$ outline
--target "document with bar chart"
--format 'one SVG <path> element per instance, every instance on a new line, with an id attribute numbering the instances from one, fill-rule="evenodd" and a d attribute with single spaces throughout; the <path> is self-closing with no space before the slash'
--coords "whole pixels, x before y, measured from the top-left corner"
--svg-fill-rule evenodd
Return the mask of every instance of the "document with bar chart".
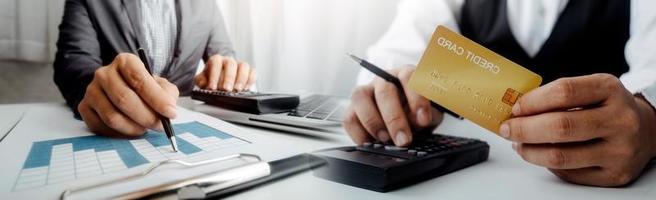
<path id="1" fill-rule="evenodd" d="M 219 149 L 248 144 L 246 141 L 197 122 L 186 123 L 174 125 L 179 152 L 175 153 L 171 150 L 170 144 L 164 133 L 149 132 L 140 138 L 127 140 L 123 139 L 115 139 L 99 136 L 87 136 L 34 142 L 13 189 L 15 190 L 26 189 L 69 181 L 82 178 L 95 176 L 107 173 L 112 173 L 149 163 L 161 161 L 168 159 L 178 159 L 204 152 L 214 151 Z"/>
<path id="2" fill-rule="evenodd" d="M 262 141 L 271 141 L 271 139 L 257 137 L 236 126 L 201 113 L 179 108 L 178 118 L 172 121 L 179 150 L 174 152 L 165 134 L 161 132 L 149 131 L 137 138 L 113 138 L 95 135 L 88 130 L 84 122 L 73 118 L 72 113 L 65 106 L 49 105 L 36 105 L 26 111 L 24 117 L 7 137 L 0 142 L 0 199 L 58 199 L 65 190 L 139 174 L 156 163 L 172 159 L 190 162 L 198 162 L 241 153 L 257 154 L 263 152 L 261 144 L 268 145 Z M 190 168 L 174 164 L 168 164 L 157 169 L 151 175 L 106 189 L 86 192 L 83 196 L 93 198 L 109 198 L 113 195 L 140 189 L 155 184 L 183 179 L 219 170 L 232 165 L 224 163 L 217 163 Z M 233 164 L 239 164 L 240 160 L 235 160 Z"/>

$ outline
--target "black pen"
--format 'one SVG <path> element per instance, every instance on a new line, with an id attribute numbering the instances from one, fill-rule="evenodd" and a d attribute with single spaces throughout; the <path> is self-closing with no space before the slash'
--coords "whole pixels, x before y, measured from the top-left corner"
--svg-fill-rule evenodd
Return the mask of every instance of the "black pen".
<path id="1" fill-rule="evenodd" d="M 170 119 L 169 119 L 159 113 L 157 114 L 160 119 L 163 126 L 165 132 L 169 140 L 170 141 L 174 152 L 178 152 L 177 143 L 175 138 L 175 134 L 171 124 Z M 149 74 L 152 76 L 151 65 L 150 65 L 147 57 L 143 48 L 139 48 L 138 51 L 139 57 L 143 63 Z"/>
<path id="2" fill-rule="evenodd" d="M 351 54 L 347 54 L 351 57 L 350 58 L 357 62 L 360 65 L 377 76 L 387 81 L 392 83 L 399 89 L 400 97 L 402 98 L 402 102 L 407 102 L 405 95 L 404 89 L 402 84 L 398 78 L 390 74 L 378 67 L 365 60 L 355 56 Z M 455 113 L 431 101 L 431 106 L 444 113 L 451 115 L 456 118 L 463 119 L 462 117 Z"/>

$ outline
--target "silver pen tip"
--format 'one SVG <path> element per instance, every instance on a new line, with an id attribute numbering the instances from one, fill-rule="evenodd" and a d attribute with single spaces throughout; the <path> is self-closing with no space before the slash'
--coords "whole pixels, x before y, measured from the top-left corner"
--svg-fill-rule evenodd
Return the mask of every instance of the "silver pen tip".
<path id="1" fill-rule="evenodd" d="M 351 54 L 347 54 L 350 58 L 359 63 L 361 63 L 363 60 L 360 58 Z"/>
<path id="2" fill-rule="evenodd" d="M 175 137 L 171 137 L 169 138 L 172 144 L 172 147 L 174 152 L 178 152 L 178 148 L 177 143 Z"/>

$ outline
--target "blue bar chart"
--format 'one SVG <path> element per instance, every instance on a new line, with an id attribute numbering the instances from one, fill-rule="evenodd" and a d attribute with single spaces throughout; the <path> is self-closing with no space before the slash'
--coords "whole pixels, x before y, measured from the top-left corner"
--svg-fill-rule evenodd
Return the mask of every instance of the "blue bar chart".
<path id="1" fill-rule="evenodd" d="M 21 190 L 76 180 L 124 170 L 145 164 L 162 161 L 169 159 L 179 159 L 206 152 L 248 144 L 249 142 L 198 122 L 191 122 L 174 125 L 179 152 L 173 152 L 165 133 L 150 131 L 138 138 L 128 139 L 118 139 L 99 136 L 86 136 L 34 142 L 14 186 L 14 190 Z"/>

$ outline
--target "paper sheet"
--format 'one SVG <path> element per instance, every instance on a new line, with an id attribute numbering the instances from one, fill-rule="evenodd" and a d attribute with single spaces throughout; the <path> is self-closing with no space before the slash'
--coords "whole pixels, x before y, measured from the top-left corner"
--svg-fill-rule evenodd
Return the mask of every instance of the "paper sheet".
<path id="1" fill-rule="evenodd" d="M 54 104 L 34 104 L 28 108 L 23 119 L 5 139 L 0 146 L 2 164 L 0 164 L 0 199 L 58 199 L 66 188 L 76 187 L 111 179 L 116 179 L 141 172 L 153 163 L 167 159 L 180 159 L 188 161 L 197 161 L 220 157 L 237 153 L 258 153 L 257 144 L 262 142 L 233 125 L 217 119 L 181 108 L 179 108 L 179 117 L 173 121 L 180 152 L 173 153 L 164 133 L 150 132 L 140 138 L 128 139 L 114 139 L 94 135 L 87 130 L 83 122 L 75 119 L 65 106 Z M 108 187 L 101 190 L 87 192 L 78 198 L 109 198 L 115 195 L 140 189 L 159 183 L 181 179 L 188 177 L 238 165 L 238 160 L 233 163 L 215 164 L 187 169 L 180 166 L 167 166 L 142 179 L 125 184 Z"/>

